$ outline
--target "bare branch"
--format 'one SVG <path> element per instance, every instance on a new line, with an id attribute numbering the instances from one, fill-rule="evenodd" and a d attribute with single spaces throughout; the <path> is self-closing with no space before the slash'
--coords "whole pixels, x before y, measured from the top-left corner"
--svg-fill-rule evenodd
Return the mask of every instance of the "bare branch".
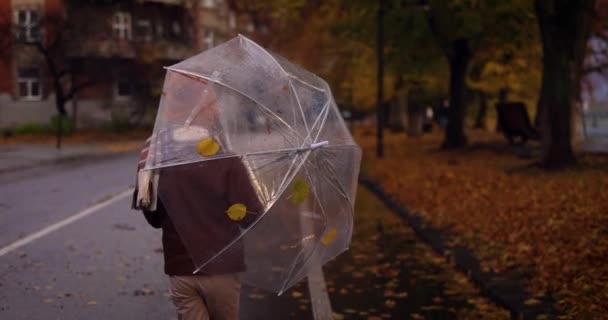
<path id="1" fill-rule="evenodd" d="M 76 85 L 73 85 L 70 90 L 65 96 L 65 101 L 68 101 L 74 98 L 75 95 L 82 90 L 88 87 L 92 86 L 96 83 L 93 79 L 89 79 L 89 80 L 83 82 Z"/>

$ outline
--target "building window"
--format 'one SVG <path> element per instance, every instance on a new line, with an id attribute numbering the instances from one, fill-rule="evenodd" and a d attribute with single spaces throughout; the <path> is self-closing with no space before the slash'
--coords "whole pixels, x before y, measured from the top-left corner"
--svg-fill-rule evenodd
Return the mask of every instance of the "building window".
<path id="1" fill-rule="evenodd" d="M 254 22 L 249 22 L 246 27 L 246 31 L 250 33 L 253 33 L 255 31 L 255 27 L 253 23 Z"/>
<path id="2" fill-rule="evenodd" d="M 139 40 L 147 42 L 152 41 L 153 31 L 152 25 L 150 21 L 145 19 L 141 19 L 136 22 L 136 35 Z"/>
<path id="3" fill-rule="evenodd" d="M 17 75 L 18 97 L 23 100 L 31 100 L 33 101 L 42 99 L 41 81 L 40 72 L 39 68 L 19 68 L 17 71 Z"/>
<path id="4" fill-rule="evenodd" d="M 112 26 L 114 34 L 118 39 L 122 39 L 131 40 L 131 17 L 130 13 L 126 12 L 115 12 L 113 19 L 113 24 Z"/>
<path id="5" fill-rule="evenodd" d="M 177 21 L 173 21 L 172 26 L 173 35 L 178 36 L 180 35 L 182 31 L 180 23 Z"/>
<path id="6" fill-rule="evenodd" d="M 205 33 L 203 40 L 204 44 L 206 49 L 210 49 L 210 48 L 214 47 L 215 38 L 215 34 L 213 30 L 207 29 L 206 28 Z"/>
<path id="7" fill-rule="evenodd" d="M 15 12 L 16 32 L 16 38 L 21 41 L 33 42 L 40 40 L 40 18 L 39 13 L 35 10 L 18 10 Z"/>
<path id="8" fill-rule="evenodd" d="M 232 29 L 236 29 L 237 25 L 236 20 L 236 14 L 234 12 L 230 12 L 229 17 L 229 28 Z"/>
<path id="9" fill-rule="evenodd" d="M 203 7 L 212 9 L 215 8 L 216 4 L 216 0 L 201 0 L 202 4 Z"/>
<path id="10" fill-rule="evenodd" d="M 156 26 L 156 33 L 158 38 L 164 38 L 165 35 L 165 31 L 162 23 L 158 23 Z"/>
<path id="11" fill-rule="evenodd" d="M 121 78 L 117 80 L 116 85 L 115 94 L 116 98 L 121 100 L 124 99 L 128 99 L 132 96 L 133 92 L 133 88 L 131 83 L 128 78 L 125 77 L 121 77 Z"/>

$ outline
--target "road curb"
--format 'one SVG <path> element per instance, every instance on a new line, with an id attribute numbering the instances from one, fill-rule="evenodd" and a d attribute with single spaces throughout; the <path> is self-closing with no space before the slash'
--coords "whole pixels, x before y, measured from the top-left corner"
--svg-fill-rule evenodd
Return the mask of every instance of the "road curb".
<path id="1" fill-rule="evenodd" d="M 433 227 L 420 215 L 411 212 L 383 189 L 376 181 L 361 173 L 358 182 L 376 195 L 392 210 L 399 214 L 414 230 L 418 237 L 428 244 L 437 252 L 448 260 L 453 261 L 457 269 L 465 274 L 480 290 L 483 295 L 505 309 L 509 310 L 512 319 L 538 319 L 543 316 L 547 319 L 556 319 L 560 314 L 554 307 L 554 301 L 550 296 L 540 297 L 533 297 L 525 290 L 526 276 L 523 272 L 511 271 L 498 273 L 482 271 L 478 258 L 469 250 L 461 246 L 451 246 L 446 243 L 445 239 L 447 232 Z"/>

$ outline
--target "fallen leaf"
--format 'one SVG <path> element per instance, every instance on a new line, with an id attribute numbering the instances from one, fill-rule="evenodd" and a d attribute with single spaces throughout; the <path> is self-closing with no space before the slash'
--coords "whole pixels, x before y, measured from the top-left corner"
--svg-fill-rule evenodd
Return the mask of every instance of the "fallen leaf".
<path id="1" fill-rule="evenodd" d="M 532 298 L 527 300 L 523 303 L 526 305 L 531 306 L 539 305 L 541 302 L 541 301 L 537 299 Z"/>
<path id="2" fill-rule="evenodd" d="M 236 221 L 240 221 L 246 216 L 247 212 L 247 207 L 243 204 L 241 203 L 237 203 L 232 205 L 226 210 L 226 213 L 231 220 Z"/>
<path id="3" fill-rule="evenodd" d="M 295 205 L 299 205 L 305 201 L 308 197 L 310 192 L 308 183 L 302 178 L 298 178 L 294 180 L 294 181 L 291 188 L 292 193 L 291 196 L 291 202 Z"/>
<path id="4" fill-rule="evenodd" d="M 390 299 L 386 300 L 384 304 L 389 308 L 394 308 L 396 306 L 396 302 L 393 300 Z"/>
<path id="5" fill-rule="evenodd" d="M 199 142 L 197 146 L 197 153 L 203 156 L 211 156 L 215 155 L 219 151 L 220 147 L 218 143 L 212 138 L 206 138 Z"/>

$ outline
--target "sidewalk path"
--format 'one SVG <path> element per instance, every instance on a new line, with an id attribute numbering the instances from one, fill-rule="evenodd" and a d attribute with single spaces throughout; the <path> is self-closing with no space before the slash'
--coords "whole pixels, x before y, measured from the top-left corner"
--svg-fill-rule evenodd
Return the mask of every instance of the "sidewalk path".
<path id="1" fill-rule="evenodd" d="M 125 152 L 137 150 L 141 148 L 142 142 L 138 140 L 98 144 L 65 144 L 61 149 L 57 149 L 54 145 L 44 144 L 0 144 L 0 173 L 10 172 L 29 168 L 41 165 L 55 164 L 61 162 L 108 156 Z"/>

